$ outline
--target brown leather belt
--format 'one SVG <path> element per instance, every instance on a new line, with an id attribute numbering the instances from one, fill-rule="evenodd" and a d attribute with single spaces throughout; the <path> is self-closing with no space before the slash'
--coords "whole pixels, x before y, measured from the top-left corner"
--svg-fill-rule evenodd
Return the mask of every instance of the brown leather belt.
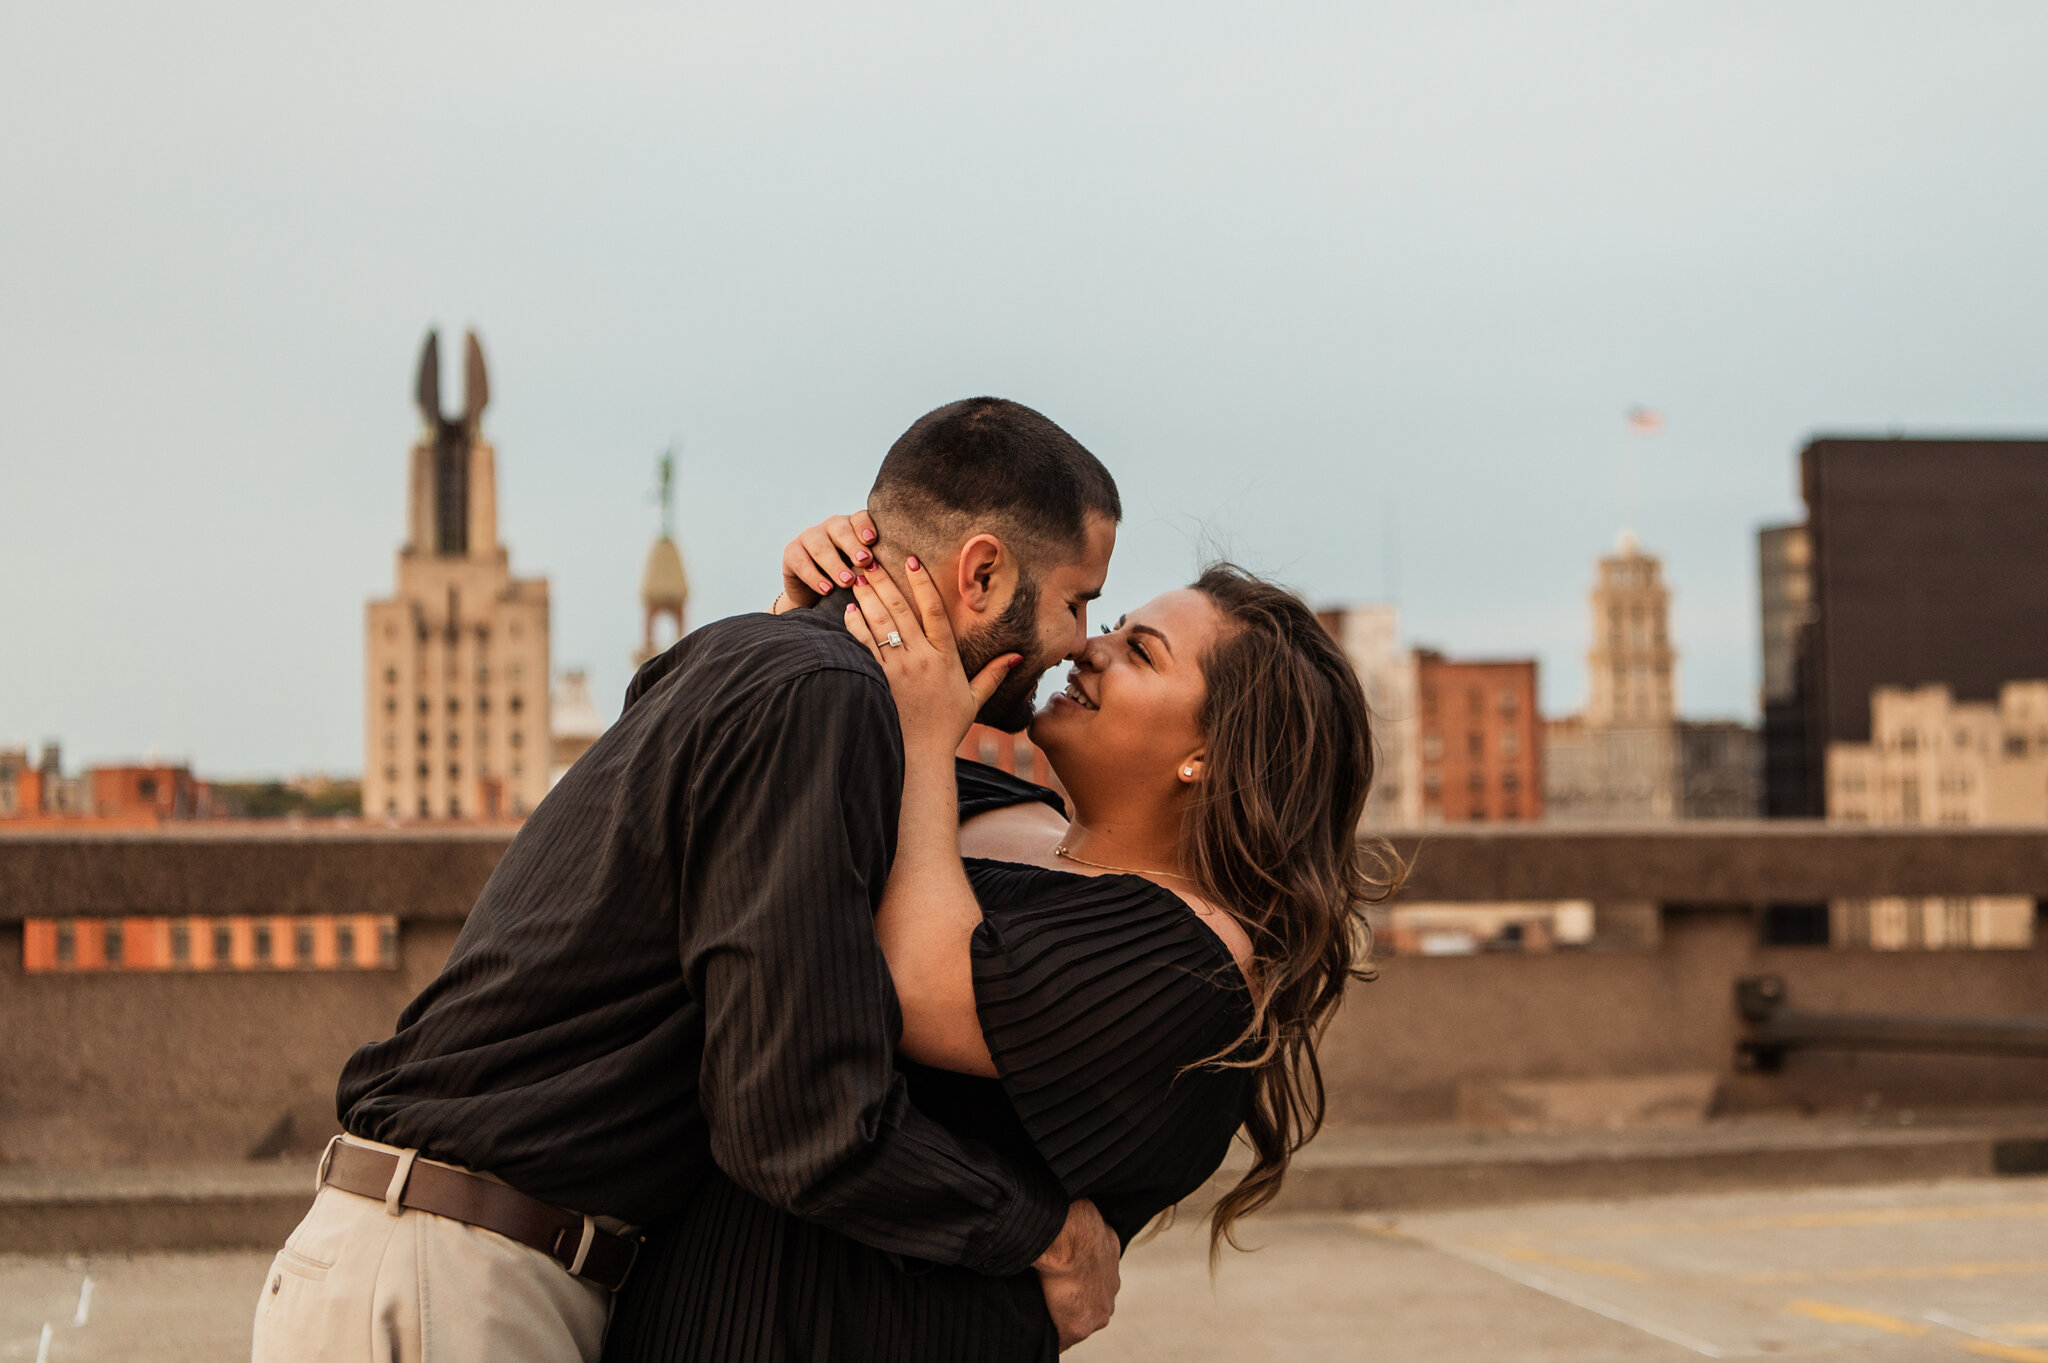
<path id="1" fill-rule="evenodd" d="M 536 1200 L 504 1184 L 468 1172 L 415 1159 L 401 1191 L 397 1205 L 453 1219 L 500 1235 L 548 1254 L 572 1274 L 615 1292 L 622 1286 L 638 1254 L 640 1242 L 599 1229 L 588 1218 Z M 402 1157 L 337 1140 L 323 1163 L 323 1185 L 382 1201 L 386 1199 Z"/>

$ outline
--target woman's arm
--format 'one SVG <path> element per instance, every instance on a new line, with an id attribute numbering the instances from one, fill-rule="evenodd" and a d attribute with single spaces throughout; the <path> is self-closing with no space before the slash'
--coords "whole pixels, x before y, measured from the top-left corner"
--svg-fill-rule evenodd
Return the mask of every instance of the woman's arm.
<path id="1" fill-rule="evenodd" d="M 874 925 L 897 992 L 904 1020 L 898 1051 L 919 1063 L 967 1074 L 993 1076 L 997 1074 L 978 1019 L 971 968 L 971 937 L 983 918 L 958 850 L 958 821 L 953 748 L 940 751 L 934 743 L 913 756 L 906 742 L 905 777 L 896 855 Z"/>
<path id="2" fill-rule="evenodd" d="M 858 606 L 848 610 L 848 629 L 871 647 L 889 679 L 905 742 L 905 776 L 897 847 L 875 926 L 898 994 L 904 1020 L 898 1051 L 919 1063 L 963 1073 L 990 1076 L 997 1074 L 981 1030 L 972 978 L 971 937 L 983 919 L 959 853 L 954 755 L 977 711 L 1020 656 L 999 657 L 970 682 L 964 674 L 941 598 L 914 556 L 905 565 L 915 608 L 879 565 L 869 567 L 853 586 Z M 895 646 L 882 643 L 893 631 L 903 642 Z"/>

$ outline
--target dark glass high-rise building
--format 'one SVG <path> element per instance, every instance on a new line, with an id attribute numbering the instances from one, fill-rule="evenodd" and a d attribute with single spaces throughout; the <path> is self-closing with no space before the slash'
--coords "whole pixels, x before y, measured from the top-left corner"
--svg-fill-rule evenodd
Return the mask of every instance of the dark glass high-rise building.
<path id="1" fill-rule="evenodd" d="M 1945 683 L 1958 701 L 1996 700 L 2002 682 L 2048 677 L 2048 439 L 1853 439 L 1826 437 L 1812 441 L 1800 455 L 1810 561 L 1810 617 L 1799 626 L 1790 697 L 1776 704 L 1765 695 L 1767 728 L 1776 710 L 1776 738 L 1803 751 L 1803 769 L 1771 784 L 1768 808 L 1773 815 L 1820 815 L 1827 744 L 1868 741 L 1873 688 Z M 1767 538 L 1760 546 L 1767 561 L 1774 546 Z M 1773 679 L 1783 685 L 1782 659 Z"/>

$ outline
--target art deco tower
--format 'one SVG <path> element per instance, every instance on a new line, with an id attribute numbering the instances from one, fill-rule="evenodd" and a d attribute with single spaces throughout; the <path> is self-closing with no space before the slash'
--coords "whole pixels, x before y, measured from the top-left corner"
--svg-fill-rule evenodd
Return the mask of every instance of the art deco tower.
<path id="1" fill-rule="evenodd" d="M 490 393 L 482 351 L 473 332 L 466 337 L 464 408 L 452 421 L 440 410 L 438 336 L 430 331 L 421 357 L 415 394 L 424 427 L 410 454 L 406 541 L 398 556 L 396 594 L 367 604 L 363 807 L 366 817 L 425 818 L 519 817 L 529 812 L 548 790 L 550 650 L 547 580 L 512 578 L 507 550 L 498 540 L 494 448 L 482 435 L 481 420 Z"/>
<path id="2" fill-rule="evenodd" d="M 1676 655 L 1668 634 L 1669 597 L 1658 558 L 1642 552 L 1632 535 L 1624 535 L 1615 555 L 1600 559 L 1598 580 L 1592 592 L 1594 643 L 1588 655 L 1589 697 L 1584 716 L 1587 725 L 1661 725 L 1673 723 L 1676 715 L 1674 676 Z"/>

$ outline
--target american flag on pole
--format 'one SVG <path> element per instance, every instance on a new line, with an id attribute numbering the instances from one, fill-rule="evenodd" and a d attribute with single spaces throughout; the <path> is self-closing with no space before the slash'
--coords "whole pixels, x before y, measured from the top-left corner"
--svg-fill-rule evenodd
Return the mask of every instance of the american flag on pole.
<path id="1" fill-rule="evenodd" d="M 1638 435 L 1653 435 L 1661 432 L 1665 423 L 1661 412 L 1641 406 L 1632 406 L 1626 413 L 1627 427 L 1630 433 Z"/>

